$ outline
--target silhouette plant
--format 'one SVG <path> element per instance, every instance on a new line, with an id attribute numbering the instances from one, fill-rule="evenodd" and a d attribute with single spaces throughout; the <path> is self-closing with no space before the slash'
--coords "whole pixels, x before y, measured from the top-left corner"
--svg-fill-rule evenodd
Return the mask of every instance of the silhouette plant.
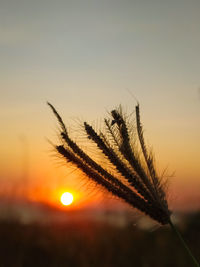
<path id="1" fill-rule="evenodd" d="M 169 224 L 174 232 L 179 238 L 188 254 L 191 258 L 195 266 L 200 266 L 185 243 L 183 239 L 171 221 L 171 212 L 168 207 L 166 196 L 166 182 L 159 177 L 155 167 L 153 153 L 148 151 L 144 139 L 142 125 L 140 119 L 140 109 L 138 104 L 135 109 L 136 119 L 134 128 L 127 115 L 123 113 L 121 106 L 111 111 L 108 118 L 104 119 L 105 129 L 98 133 L 86 122 L 84 122 L 84 129 L 87 136 L 96 145 L 96 149 L 101 152 L 104 158 L 104 164 L 100 163 L 84 152 L 77 143 L 70 138 L 66 127 L 62 119 L 54 107 L 48 102 L 60 125 L 60 130 L 61 144 L 55 147 L 58 153 L 69 163 L 74 165 L 83 172 L 86 176 L 97 184 L 135 208 L 144 213 L 162 225 Z"/>

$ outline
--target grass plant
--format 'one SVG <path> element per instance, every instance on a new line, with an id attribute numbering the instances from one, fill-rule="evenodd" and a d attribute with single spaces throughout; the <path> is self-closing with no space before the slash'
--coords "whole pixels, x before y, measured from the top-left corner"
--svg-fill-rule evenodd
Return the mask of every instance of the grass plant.
<path id="1" fill-rule="evenodd" d="M 130 121 L 130 117 L 123 113 L 121 106 L 111 111 L 108 118 L 105 118 L 105 128 L 97 131 L 88 123 L 84 121 L 84 129 L 88 139 L 96 145 L 97 153 L 100 152 L 104 158 L 103 164 L 95 160 L 90 156 L 74 141 L 70 137 L 66 127 L 61 117 L 52 104 L 48 103 L 60 125 L 60 130 L 61 144 L 54 146 L 58 153 L 70 164 L 74 165 L 83 172 L 86 176 L 97 184 L 105 189 L 115 196 L 147 215 L 157 222 L 162 225 L 169 225 L 180 240 L 194 265 L 195 266 L 200 266 L 185 243 L 182 237 L 172 222 L 171 217 L 171 212 L 168 207 L 166 192 L 166 181 L 158 175 L 155 167 L 154 158 L 152 152 L 148 150 L 144 140 L 143 129 L 140 118 L 140 110 L 139 103 L 135 108 L 135 122 Z"/>

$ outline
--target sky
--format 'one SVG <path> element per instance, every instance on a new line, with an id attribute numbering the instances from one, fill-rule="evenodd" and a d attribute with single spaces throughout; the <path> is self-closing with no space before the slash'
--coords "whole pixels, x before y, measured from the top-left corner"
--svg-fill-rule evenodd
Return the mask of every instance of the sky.
<path id="1" fill-rule="evenodd" d="M 183 203 L 184 199 L 193 206 L 198 206 L 200 195 L 200 138 L 200 30 L 199 1 L 172 0 L 165 1 L 155 0 L 125 1 L 111 0 L 54 1 L 48 0 L 0 0 L 0 119 L 1 123 L 0 140 L 0 172 L 1 194 L 21 194 L 25 191 L 35 200 L 51 199 L 52 204 L 56 202 L 58 192 L 68 189 L 73 190 L 77 185 L 76 179 L 68 178 L 78 176 L 77 172 L 69 175 L 69 170 L 57 159 L 47 138 L 56 144 L 57 138 L 57 124 L 45 101 L 51 102 L 59 111 L 68 126 L 77 121 L 87 120 L 90 124 L 103 117 L 112 109 L 120 104 L 132 113 L 139 100 L 142 119 L 148 143 L 153 147 L 159 171 L 167 169 L 168 174 L 174 174 L 170 179 L 170 198 L 176 203 Z"/>

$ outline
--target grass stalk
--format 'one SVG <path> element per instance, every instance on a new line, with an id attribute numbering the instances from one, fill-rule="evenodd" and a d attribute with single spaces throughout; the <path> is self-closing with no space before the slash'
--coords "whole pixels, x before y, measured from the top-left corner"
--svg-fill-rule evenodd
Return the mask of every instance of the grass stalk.
<path id="1" fill-rule="evenodd" d="M 104 136 L 101 131 L 100 136 L 86 121 L 84 124 L 85 132 L 90 140 L 92 140 L 97 146 L 97 153 L 101 151 L 102 153 L 102 157 L 108 159 L 111 166 L 102 164 L 95 161 L 80 148 L 69 136 L 67 132 L 67 129 L 61 117 L 51 103 L 48 103 L 60 125 L 60 135 L 62 144 L 55 147 L 58 153 L 67 160 L 67 162 L 71 163 L 86 174 L 87 177 L 102 186 L 114 195 L 122 199 L 134 207 L 143 212 L 162 225 L 168 224 L 171 212 L 169 211 L 165 197 L 165 192 L 161 182 L 154 185 L 145 170 L 146 169 L 140 160 L 140 156 L 135 153 L 137 149 L 134 145 L 133 147 L 130 139 L 131 135 L 131 129 L 126 118 L 123 114 L 120 108 L 110 112 L 110 120 L 104 119 L 108 131 L 111 136 L 110 140 L 108 136 Z M 113 168 L 118 172 L 117 176 L 113 175 L 112 168 Z M 117 144 L 117 149 L 112 146 L 113 141 Z M 124 183 L 126 179 L 129 184 Z M 139 105 L 137 109 L 139 110 Z"/>
<path id="2" fill-rule="evenodd" d="M 187 245 L 182 236 L 178 230 L 172 222 L 170 219 L 169 224 L 171 227 L 172 231 L 173 231 L 180 241 L 185 251 L 188 255 L 191 260 L 191 262 L 192 262 L 194 266 L 199 267 L 200 267 L 199 263 L 198 262 L 194 256 L 193 255 L 190 249 Z"/>
<path id="3" fill-rule="evenodd" d="M 54 107 L 48 103 L 57 119 L 60 125 L 60 135 L 62 144 L 55 147 L 57 151 L 67 162 L 72 164 L 82 171 L 88 179 L 92 180 L 98 185 L 102 187 L 115 196 L 123 200 L 130 205 L 144 213 L 162 225 L 170 225 L 174 233 L 178 238 L 182 244 L 186 252 L 195 266 L 200 267 L 200 266 L 179 232 L 170 219 L 171 213 L 168 206 L 166 194 L 166 187 L 164 182 L 156 171 L 153 155 L 146 146 L 143 134 L 143 128 L 140 119 L 140 114 L 139 105 L 136 106 L 136 121 L 137 135 L 134 135 L 126 116 L 124 116 L 120 108 L 111 111 L 110 118 L 104 120 L 107 132 L 106 136 L 102 131 L 99 135 L 88 122 L 84 122 L 84 127 L 87 137 L 96 144 L 96 153 L 101 152 L 103 158 L 108 160 L 110 164 L 99 163 L 81 149 L 78 144 L 71 139 L 67 132 L 67 129 L 62 119 Z M 138 154 L 137 145 L 134 140 L 137 140 L 142 152 Z M 117 171 L 113 173 L 113 168 Z M 140 154 L 143 156 L 141 161 Z"/>

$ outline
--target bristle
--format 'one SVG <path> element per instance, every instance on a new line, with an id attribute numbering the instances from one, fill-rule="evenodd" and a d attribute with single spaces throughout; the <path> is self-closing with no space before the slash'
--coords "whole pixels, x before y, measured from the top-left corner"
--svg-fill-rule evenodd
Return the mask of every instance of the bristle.
<path id="1" fill-rule="evenodd" d="M 138 104 L 135 109 L 136 109 L 136 120 L 138 137 L 146 164 L 148 168 L 150 178 L 152 182 L 152 189 L 153 187 L 155 192 L 156 190 L 155 196 L 157 196 L 157 200 L 162 202 L 165 206 L 167 206 L 167 202 L 165 198 L 165 193 L 161 181 L 158 177 L 155 169 L 153 157 L 152 153 L 148 153 L 145 143 L 143 133 L 143 131 L 140 119 L 140 113 L 139 104 Z"/>
<path id="2" fill-rule="evenodd" d="M 66 134 L 67 132 L 67 131 L 64 123 L 62 119 L 56 110 L 53 105 L 48 102 L 47 103 L 50 107 L 58 120 L 58 122 L 59 122 L 62 129 Z"/>
<path id="3" fill-rule="evenodd" d="M 147 175 L 144 168 L 142 166 L 140 162 L 139 158 L 137 158 L 130 144 L 129 132 L 128 131 L 126 124 L 126 122 L 120 113 L 116 110 L 115 110 L 111 112 L 111 113 L 114 119 L 115 119 L 118 126 L 118 130 L 120 134 L 121 141 L 121 145 L 120 150 L 121 152 L 128 161 L 132 167 L 135 172 L 137 173 L 141 180 L 145 185 L 150 193 L 152 198 L 156 198 L 155 197 L 154 191 L 151 185 Z"/>
<path id="4" fill-rule="evenodd" d="M 92 127 L 85 122 L 84 125 L 85 125 L 85 129 L 90 139 L 92 139 L 97 145 L 100 150 L 107 156 L 111 163 L 115 166 L 117 170 L 130 184 L 132 186 L 147 200 L 152 201 L 152 198 L 149 193 L 143 185 L 139 180 L 137 176 L 137 175 L 132 172 L 127 167 L 118 157 L 112 148 L 107 146 L 103 141 L 100 136 L 96 133 Z"/>

